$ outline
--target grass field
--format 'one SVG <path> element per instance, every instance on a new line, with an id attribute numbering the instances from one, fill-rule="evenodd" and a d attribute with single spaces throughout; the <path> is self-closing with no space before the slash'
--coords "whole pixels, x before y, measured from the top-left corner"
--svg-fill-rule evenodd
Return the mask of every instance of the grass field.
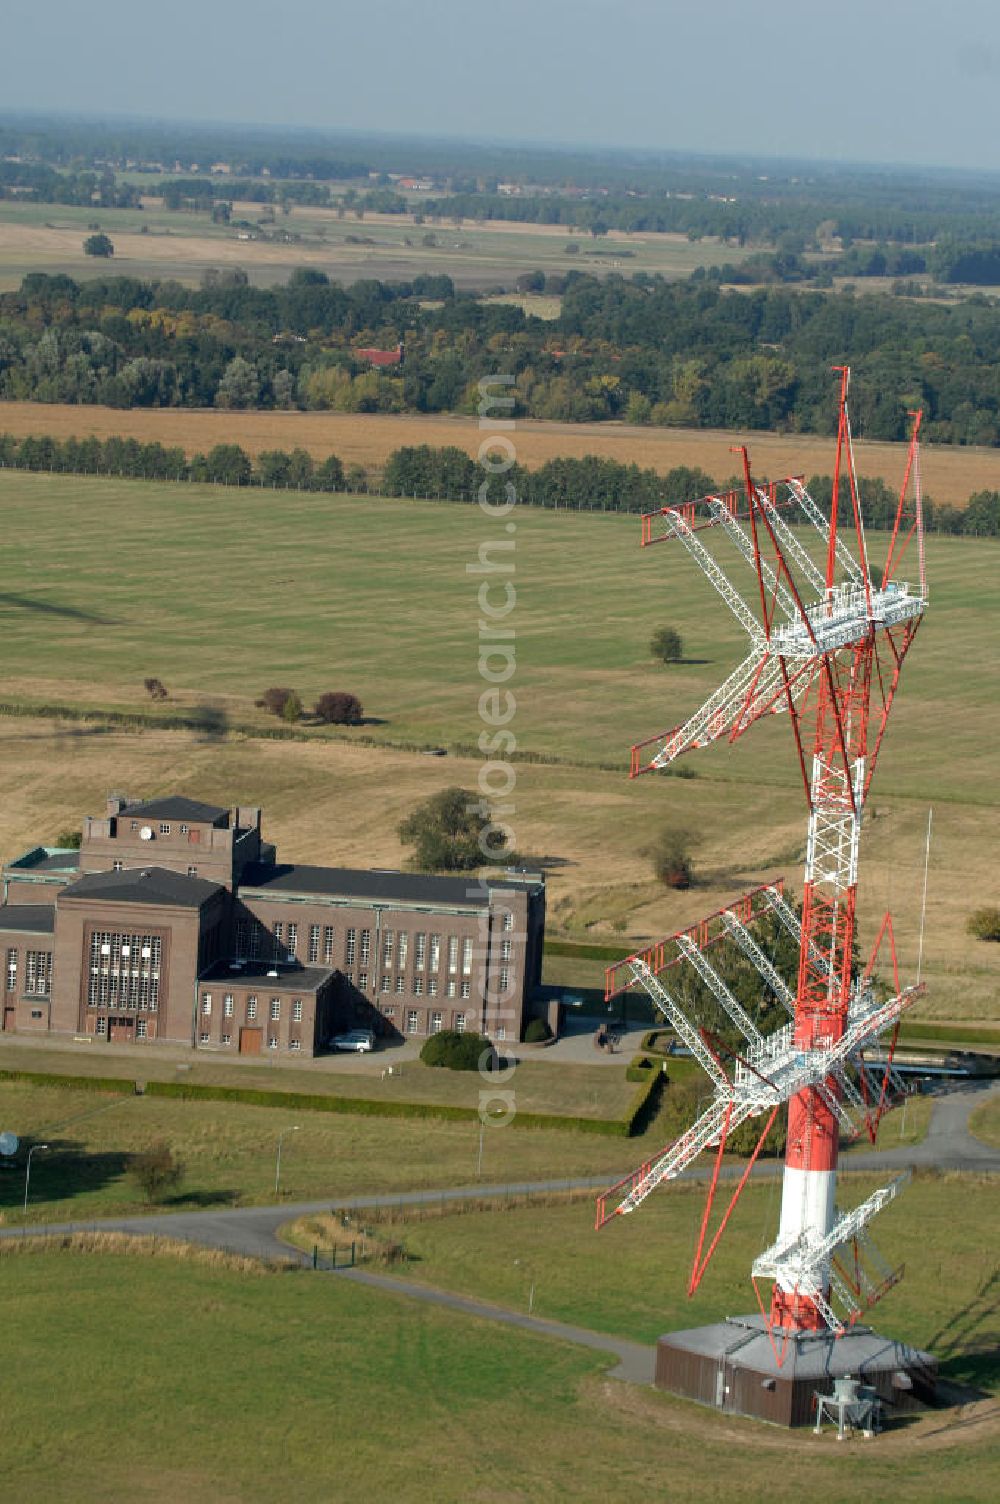
<path id="1" fill-rule="evenodd" d="M 143 210 L 101 210 L 9 201 L 0 203 L 0 290 L 17 287 L 27 272 L 65 273 L 79 279 L 111 273 L 146 278 L 169 278 L 196 285 L 207 268 L 241 266 L 257 286 L 286 281 L 295 266 L 309 265 L 346 284 L 365 277 L 400 282 L 424 273 L 445 273 L 466 289 L 512 287 L 517 276 L 527 271 L 657 272 L 667 277 L 687 277 L 696 267 L 738 262 L 751 252 L 708 239 L 694 244 L 681 234 L 610 234 L 598 243 L 563 226 L 464 222 L 415 225 L 412 215 L 346 214 L 341 219 L 334 210 L 297 205 L 262 228 L 269 239 L 239 240 L 237 226 L 213 225 L 208 215 L 165 211 L 154 196 Z M 81 245 L 95 222 L 115 243 L 114 263 L 84 255 Z M 263 205 L 236 203 L 232 215 L 257 224 L 265 210 Z M 569 242 L 578 243 L 578 253 L 566 255 Z"/>
<path id="2" fill-rule="evenodd" d="M 524 1310 L 532 1285 L 534 1313 L 651 1344 L 663 1330 L 699 1325 L 755 1306 L 748 1272 L 753 1259 L 774 1240 L 781 1186 L 776 1182 L 748 1187 L 695 1296 L 688 1300 L 686 1287 L 704 1206 L 705 1186 L 678 1184 L 659 1189 L 636 1214 L 616 1220 L 599 1234 L 593 1231 L 593 1200 L 586 1196 L 551 1205 L 456 1212 L 438 1209 L 374 1225 L 377 1234 L 403 1241 L 410 1261 L 400 1266 L 412 1279 Z M 879 1218 L 872 1236 L 892 1266 L 906 1262 L 905 1278 L 884 1299 L 873 1319 L 878 1328 L 937 1353 L 950 1377 L 1000 1390 L 1000 1322 L 991 1294 L 1000 1278 L 997 1250 L 1000 1222 L 995 1179 L 919 1173 Z M 880 1183 L 858 1173 L 839 1177 L 839 1196 L 844 1206 L 856 1205 Z M 983 1204 L 983 1216 L 969 1219 L 964 1211 L 973 1192 Z"/>
<path id="3" fill-rule="evenodd" d="M 479 765 L 467 757 L 424 758 L 405 746 L 469 746 L 479 733 L 478 618 L 468 566 L 493 534 L 478 508 L 5 473 L 0 486 L 9 587 L 0 599 L 4 646 L 0 702 L 147 711 L 141 680 L 155 673 L 171 690 L 166 710 L 203 718 L 204 731 L 132 734 L 50 720 L 0 719 L 0 850 L 11 856 L 99 809 L 108 786 L 260 802 L 282 852 L 299 859 L 397 867 L 405 858 L 395 827 L 418 799 L 450 783 L 474 787 Z M 518 849 L 528 860 L 549 862 L 551 929 L 598 936 L 656 937 L 729 900 L 741 887 L 783 871 L 794 884 L 802 864 L 803 807 L 791 742 L 783 722 L 760 726 L 736 748 L 716 747 L 690 760 L 696 780 L 625 780 L 627 743 L 684 718 L 726 674 L 742 652 L 738 628 L 722 619 L 697 571 L 667 550 L 639 553 L 635 519 L 527 511 L 516 524 L 517 737 L 522 751 L 570 761 L 572 766 L 519 765 L 514 826 Z M 998 818 L 992 771 L 998 709 L 987 689 L 997 651 L 998 576 L 993 542 L 932 537 L 927 548 L 932 606 L 912 653 L 875 788 L 864 852 L 863 918 L 872 929 L 888 903 L 896 912 L 904 969 L 914 964 L 926 811 L 936 806 L 925 965 L 931 992 L 920 1012 L 952 1021 L 994 1015 L 1000 954 L 963 933 L 970 893 L 990 893 Z M 269 683 L 292 683 L 307 701 L 326 687 L 351 689 L 376 721 L 356 736 L 308 729 L 301 741 L 259 742 L 246 734 L 272 725 L 251 703 Z M 659 890 L 640 854 L 653 828 L 673 820 L 695 833 L 701 886 L 681 895 Z M 646 656 L 650 627 L 666 619 L 683 627 L 688 661 L 667 670 Z"/>
<path id="4" fill-rule="evenodd" d="M 119 436 L 184 448 L 189 453 L 206 452 L 219 442 L 236 442 L 253 456 L 266 449 L 302 447 L 319 459 L 335 452 L 345 464 L 362 464 L 376 481 L 389 454 L 403 445 L 456 446 L 475 457 L 484 438 L 477 419 L 446 415 L 191 411 L 164 409 L 118 410 L 95 406 L 0 402 L 0 432 L 57 437 Z M 735 472 L 734 444 L 748 444 L 757 476 L 779 478 L 791 474 L 832 474 L 834 457 L 831 439 L 817 436 L 693 429 L 637 427 L 617 423 L 571 424 L 519 419 L 514 440 L 518 461 L 532 469 L 557 457 L 595 455 L 665 473 L 676 466 L 699 466 L 721 483 Z M 991 448 L 941 446 L 924 448 L 920 462 L 925 492 L 941 503 L 964 505 L 971 493 L 1000 485 L 1000 454 Z M 882 478 L 896 490 L 905 469 L 905 445 L 862 441 L 854 445 L 859 474 Z"/>
<path id="5" fill-rule="evenodd" d="M 165 1139 L 183 1162 L 187 1170 L 173 1209 L 273 1201 L 277 1134 L 295 1123 L 300 1130 L 284 1143 L 281 1168 L 282 1199 L 292 1201 L 475 1184 L 481 1131 L 477 1120 L 462 1123 L 358 1116 L 140 1096 L 112 1096 L 91 1091 L 0 1081 L 0 1121 L 23 1140 L 51 1146 L 32 1160 L 28 1221 L 36 1223 L 126 1215 L 146 1209 L 141 1193 L 127 1174 L 127 1157 Z M 482 1184 L 624 1173 L 672 1136 L 655 1121 L 644 1134 L 629 1140 L 563 1130 L 495 1128 L 485 1134 L 481 1174 Z M 0 1215 L 8 1225 L 23 1220 L 24 1154 L 12 1165 L 0 1166 Z M 527 1083 L 522 1096 L 520 1070 L 509 1083 L 523 1111 L 532 1093 Z"/>
<path id="6" fill-rule="evenodd" d="M 352 1498 L 430 1504 L 548 1504 L 566 1499 L 644 1504 L 660 1478 L 671 1501 L 798 1499 L 805 1473 L 817 1498 L 841 1498 L 857 1487 L 857 1448 L 730 1419 L 604 1377 L 602 1357 L 558 1342 L 424 1307 L 323 1274 L 250 1274 L 202 1259 L 28 1250 L 3 1258 L 8 1344 L 5 1373 L 5 1484 L 10 1496 L 27 1504 L 111 1504 L 139 1499 L 159 1504 L 295 1499 L 307 1504 Z M 995 1404 L 984 1403 L 929 1416 L 864 1447 L 864 1483 L 874 1496 L 890 1495 L 904 1475 L 908 1499 L 991 1500 L 996 1473 L 998 1429 Z"/>
<path id="7" fill-rule="evenodd" d="M 970 1131 L 979 1139 L 996 1147 L 1000 1147 L 1000 1102 L 994 1100 L 978 1108 L 972 1115 L 970 1122 Z"/>

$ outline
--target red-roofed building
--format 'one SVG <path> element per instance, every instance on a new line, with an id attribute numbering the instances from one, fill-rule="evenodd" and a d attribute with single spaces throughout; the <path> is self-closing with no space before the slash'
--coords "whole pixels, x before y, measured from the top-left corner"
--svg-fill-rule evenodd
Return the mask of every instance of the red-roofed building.
<path id="1" fill-rule="evenodd" d="M 401 341 L 394 350 L 383 350 L 375 348 L 365 348 L 357 349 L 352 352 L 355 358 L 367 361 L 371 366 L 380 368 L 387 367 L 402 366 L 404 357 L 404 346 Z"/>

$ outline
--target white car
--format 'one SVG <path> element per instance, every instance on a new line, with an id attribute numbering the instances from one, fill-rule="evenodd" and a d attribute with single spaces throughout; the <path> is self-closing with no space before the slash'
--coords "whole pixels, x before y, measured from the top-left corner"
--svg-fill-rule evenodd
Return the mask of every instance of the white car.
<path id="1" fill-rule="evenodd" d="M 357 1029 L 335 1036 L 329 1043 L 334 1050 L 361 1053 L 373 1050 L 374 1046 L 374 1035 L 372 1031 Z"/>

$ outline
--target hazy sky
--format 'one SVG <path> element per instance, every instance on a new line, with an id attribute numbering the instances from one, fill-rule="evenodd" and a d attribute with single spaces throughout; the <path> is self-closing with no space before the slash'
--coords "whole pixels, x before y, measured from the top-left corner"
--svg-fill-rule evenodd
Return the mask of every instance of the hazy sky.
<path id="1" fill-rule="evenodd" d="M 0 108 L 52 109 L 444 135 L 470 140 L 486 138 L 1000 168 L 1000 4 L 992 0 L 670 0 L 253 0 L 3 0 Z"/>

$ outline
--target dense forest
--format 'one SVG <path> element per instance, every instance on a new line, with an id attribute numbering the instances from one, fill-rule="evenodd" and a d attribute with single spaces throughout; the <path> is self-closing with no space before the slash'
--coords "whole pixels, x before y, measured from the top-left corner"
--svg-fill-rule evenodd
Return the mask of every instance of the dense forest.
<path id="1" fill-rule="evenodd" d="M 515 415 L 574 422 L 622 418 L 634 423 L 829 433 L 836 422 L 836 396 L 829 366 L 848 362 L 853 368 L 857 432 L 871 439 L 897 440 L 905 436 L 908 409 L 924 409 L 926 438 L 939 443 L 1000 444 L 1000 308 L 979 296 L 949 307 L 928 301 L 771 287 L 737 292 L 704 277 L 676 284 L 642 274 L 601 278 L 575 273 L 542 282 L 562 297 L 558 319 L 543 322 L 515 306 L 456 292 L 447 276 L 425 276 L 408 283 L 360 282 L 345 288 L 308 269 L 299 269 L 284 286 L 255 289 L 241 272 L 208 273 L 201 288 L 107 276 L 78 284 L 66 276 L 30 275 L 17 292 L 0 294 L 0 398 L 113 405 L 442 412 L 476 412 L 481 378 L 498 372 L 514 376 Z M 371 370 L 365 348 L 404 349 L 402 364 Z"/>

